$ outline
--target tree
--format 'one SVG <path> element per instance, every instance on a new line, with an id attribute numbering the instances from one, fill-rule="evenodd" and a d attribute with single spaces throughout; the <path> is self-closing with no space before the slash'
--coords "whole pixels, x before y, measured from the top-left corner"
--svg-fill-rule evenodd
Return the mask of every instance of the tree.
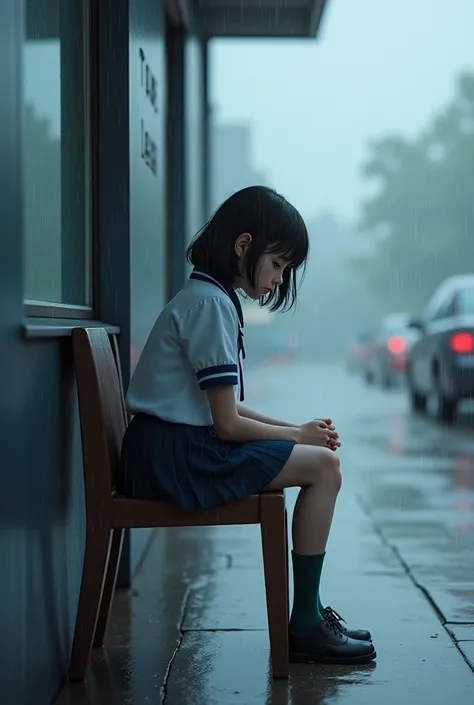
<path id="1" fill-rule="evenodd" d="M 356 258 L 352 262 L 374 293 L 384 298 L 390 307 L 418 310 L 425 305 L 434 288 L 447 276 L 474 270 L 474 75 L 464 74 L 458 79 L 455 99 L 431 122 L 426 131 L 411 141 L 397 135 L 374 141 L 369 146 L 369 155 L 361 170 L 365 178 L 376 182 L 378 190 L 363 202 L 359 230 L 371 237 L 374 246 L 372 255 Z"/>

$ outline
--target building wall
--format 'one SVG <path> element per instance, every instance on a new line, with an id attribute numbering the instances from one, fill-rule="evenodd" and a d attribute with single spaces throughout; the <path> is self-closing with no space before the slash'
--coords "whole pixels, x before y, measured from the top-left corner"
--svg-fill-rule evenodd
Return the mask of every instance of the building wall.
<path id="1" fill-rule="evenodd" d="M 205 118 L 205 106 L 202 99 L 204 87 L 203 76 L 203 65 L 204 57 L 202 40 L 195 36 L 188 36 L 185 46 L 185 152 L 186 174 L 186 238 L 188 242 L 204 224 L 207 215 L 205 211 L 203 194 L 205 178 L 204 169 L 204 156 L 203 125 Z"/>
<path id="2" fill-rule="evenodd" d="M 205 223 L 209 214 L 209 144 L 207 96 L 208 91 L 207 76 L 207 42 L 196 33 L 186 33 L 169 25 L 167 34 L 168 58 L 168 69 L 169 123 L 176 126 L 173 132 L 168 134 L 168 142 L 170 158 L 168 166 L 169 184 L 174 195 L 169 207 L 169 231 L 168 252 L 170 256 L 168 276 L 168 288 L 169 298 L 173 297 L 181 287 L 191 268 L 185 261 L 186 248 L 192 238 Z"/>
<path id="3" fill-rule="evenodd" d="M 2 393 L 0 397 L 1 477 L 0 510 L 2 577 L 0 584 L 0 703 L 7 705 L 49 705 L 66 675 L 76 615 L 84 546 L 84 509 L 80 434 L 70 334 L 74 321 L 57 319 L 25 318 L 24 301 L 30 288 L 34 296 L 57 299 L 76 295 L 75 303 L 87 304 L 92 272 L 88 268 L 93 243 L 75 238 L 74 247 L 64 242 L 64 229 L 84 234 L 91 204 L 78 198 L 83 177 L 79 157 L 87 153 L 88 145 L 67 148 L 76 140 L 65 114 L 59 122 L 63 131 L 60 143 L 53 123 L 46 124 L 38 111 L 36 127 L 45 137 L 45 152 L 25 158 L 27 141 L 21 130 L 26 118 L 24 60 L 26 0 L 3 0 L 0 4 L 0 67 L 4 100 L 0 104 L 0 192 L 2 196 L 2 236 L 0 240 L 0 356 L 2 363 Z M 149 331 L 167 298 L 166 278 L 170 258 L 183 256 L 184 246 L 173 251 L 166 244 L 166 207 L 177 195 L 166 183 L 166 74 L 163 3 L 156 0 L 100 0 L 99 6 L 99 115 L 98 186 L 100 197 L 97 219 L 99 235 L 97 252 L 100 262 L 97 319 L 120 327 L 121 364 L 126 384 Z M 192 128 L 200 97 L 189 84 L 198 74 L 193 66 L 189 70 L 186 96 L 193 95 L 189 113 L 182 104 L 181 115 L 187 114 L 186 135 L 194 155 L 189 162 L 175 165 L 184 177 L 187 168 L 201 174 L 198 132 L 203 129 L 199 119 Z M 125 577 L 136 569 L 150 532 L 132 532 L 124 557 Z M 49 189 L 35 190 L 32 174 L 39 183 L 40 158 L 54 170 L 50 186 L 62 181 L 61 201 L 54 200 Z M 37 81 L 38 104 L 50 106 L 58 99 L 52 87 Z M 47 248 L 40 243 L 49 234 L 54 251 L 40 269 L 34 267 Z M 193 223 L 200 221 L 197 196 L 192 195 Z M 148 96 L 141 77 L 145 62 L 149 67 Z M 34 194 L 41 199 L 26 217 L 25 192 L 30 208 Z M 189 181 L 193 195 L 201 186 L 194 176 Z M 71 102 L 70 110 L 79 116 L 84 107 Z M 38 31 L 44 40 L 53 29 L 42 26 Z M 80 44 L 82 37 L 77 30 L 71 41 Z M 65 40 L 63 61 L 72 47 Z M 38 23 L 48 15 L 38 11 Z M 36 143 L 30 130 L 28 145 Z M 46 213 L 51 221 L 39 222 Z M 38 73 L 49 75 L 48 66 Z M 71 100 L 81 94 L 77 87 Z M 59 76 L 57 65 L 51 75 Z"/>
<path id="4" fill-rule="evenodd" d="M 166 171 L 166 68 L 165 45 L 165 17 L 162 3 L 148 0 L 131 0 L 130 9 L 129 77 L 130 91 L 130 288 L 131 371 L 132 373 L 150 331 L 166 301 L 166 211 L 165 207 Z M 133 575 L 151 533 L 150 529 L 132 530 L 130 537 L 131 570 Z"/>
<path id="5" fill-rule="evenodd" d="M 2 362 L 2 392 L 0 399 L 1 474 L 2 478 L 0 553 L 2 563 L 0 587 L 0 703 L 48 705 L 66 670 L 79 585 L 83 544 L 83 505 L 80 444 L 71 350 L 66 338 L 25 339 L 22 328 L 25 288 L 24 265 L 24 215 L 22 153 L 24 29 L 23 4 L 15 0 L 5 0 L 0 5 L 0 44 L 3 96 L 0 135 L 1 150 L 0 177 L 3 214 L 0 261 L 0 290 L 3 303 L 0 310 L 0 358 Z"/>

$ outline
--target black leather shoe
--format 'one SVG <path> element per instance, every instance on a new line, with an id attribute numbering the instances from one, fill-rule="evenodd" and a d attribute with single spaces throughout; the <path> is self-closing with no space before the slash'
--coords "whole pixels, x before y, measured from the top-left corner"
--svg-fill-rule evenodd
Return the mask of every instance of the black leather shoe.
<path id="1" fill-rule="evenodd" d="M 334 621 L 325 619 L 318 624 L 308 635 L 300 636 L 289 634 L 289 659 L 291 663 L 311 663 L 344 664 L 348 665 L 369 663 L 376 658 L 376 652 L 372 643 L 352 639 L 343 634 Z"/>
<path id="2" fill-rule="evenodd" d="M 359 630 L 351 629 L 345 626 L 345 620 L 336 612 L 330 607 L 326 607 L 322 613 L 323 618 L 334 622 L 334 623 L 339 625 L 341 632 L 350 638 L 362 641 L 372 641 L 372 637 L 370 632 L 366 630 Z"/>

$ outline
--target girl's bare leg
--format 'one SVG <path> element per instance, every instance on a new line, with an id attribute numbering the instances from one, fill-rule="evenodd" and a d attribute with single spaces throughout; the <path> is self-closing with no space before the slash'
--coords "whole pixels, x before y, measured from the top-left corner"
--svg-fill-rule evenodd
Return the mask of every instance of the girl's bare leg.
<path id="1" fill-rule="evenodd" d="M 271 490 L 299 486 L 301 490 L 295 508 L 292 527 L 293 549 L 292 553 L 294 586 L 294 599 L 290 622 L 290 656 L 292 661 L 305 662 L 346 663 L 346 664 L 371 662 L 377 655 L 371 643 L 347 637 L 336 623 L 320 613 L 319 587 L 327 542 L 333 517 L 336 500 L 342 483 L 342 479 L 338 457 L 330 449 L 301 445 L 296 445 L 283 469 L 266 489 Z"/>
<path id="2" fill-rule="evenodd" d="M 339 460 L 333 451 L 323 448 L 301 445 L 296 445 L 283 469 L 266 489 L 280 489 L 296 486 L 302 487 L 303 493 L 299 498 L 294 514 L 292 527 L 293 549 L 298 555 L 312 555 L 324 553 L 332 521 L 336 500 L 342 481 Z"/>

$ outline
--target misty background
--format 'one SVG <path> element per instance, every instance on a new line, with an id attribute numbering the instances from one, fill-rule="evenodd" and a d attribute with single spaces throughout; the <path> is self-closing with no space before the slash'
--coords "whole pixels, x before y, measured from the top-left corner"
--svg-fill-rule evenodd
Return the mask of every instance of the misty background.
<path id="1" fill-rule="evenodd" d="M 372 0 L 330 0 L 319 41 L 259 40 L 213 40 L 211 52 L 211 96 L 214 116 L 212 205 L 215 209 L 233 190 L 261 182 L 279 190 L 300 210 L 307 223 L 311 240 L 311 253 L 296 312 L 266 316 L 253 305 L 246 309 L 246 342 L 251 360 L 298 340 L 300 357 L 312 360 L 344 359 L 349 341 L 360 332 L 374 330 L 383 314 L 395 311 L 422 312 L 435 287 L 448 275 L 474 271 L 474 200 L 471 185 L 474 180 L 474 46 L 472 40 L 474 4 L 468 0 L 400 0 L 395 4 Z"/>
<path id="2" fill-rule="evenodd" d="M 246 306 L 246 341 L 250 362 L 280 348 L 297 347 L 299 356 L 311 360 L 344 359 L 350 340 L 359 333 L 374 330 L 383 314 L 394 311 L 421 312 L 436 286 L 448 275 L 474 271 L 474 201 L 471 185 L 474 181 L 474 4 L 469 0 L 400 0 L 391 4 L 375 0 L 330 0 L 320 36 L 315 40 L 211 40 L 210 83 L 212 110 L 212 210 L 237 189 L 254 184 L 267 184 L 279 190 L 301 211 L 310 232 L 311 254 L 297 309 L 289 314 L 268 315 L 256 305 Z M 25 280 L 26 293 L 40 291 L 46 300 L 61 300 L 61 193 L 60 60 L 58 43 L 44 42 L 25 47 L 25 228 L 27 249 Z M 41 212 L 44 202 L 52 203 L 47 220 Z"/>

